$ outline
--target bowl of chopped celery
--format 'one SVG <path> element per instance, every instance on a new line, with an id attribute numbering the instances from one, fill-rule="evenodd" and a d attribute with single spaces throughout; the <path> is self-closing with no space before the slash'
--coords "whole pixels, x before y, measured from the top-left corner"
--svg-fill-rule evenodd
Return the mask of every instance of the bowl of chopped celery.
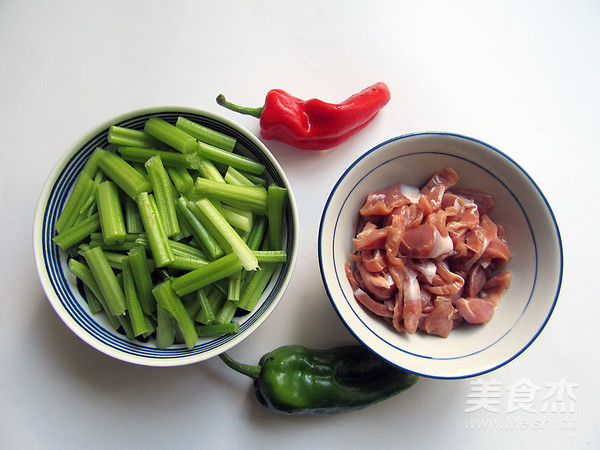
<path id="1" fill-rule="evenodd" d="M 405 369 L 424 376 L 447 379 L 466 378 L 490 372 L 513 360 L 530 346 L 545 327 L 555 307 L 562 282 L 563 256 L 559 229 L 548 202 L 532 178 L 515 160 L 496 148 L 477 139 L 452 133 L 432 132 L 403 135 L 382 143 L 364 153 L 342 174 L 326 201 L 319 232 L 319 259 L 322 277 L 333 306 L 343 323 L 360 341 L 387 360 Z"/>
<path id="2" fill-rule="evenodd" d="M 103 353 L 123 361 L 148 366 L 174 366 L 194 363 L 215 356 L 240 342 L 258 328 L 279 303 L 292 275 L 297 253 L 298 225 L 296 203 L 289 183 L 279 163 L 260 140 L 244 128 L 212 112 L 180 106 L 148 108 L 124 114 L 103 123 L 84 136 L 63 155 L 50 174 L 41 193 L 34 224 L 34 250 L 39 277 L 51 305 L 66 325 L 81 339 Z"/>

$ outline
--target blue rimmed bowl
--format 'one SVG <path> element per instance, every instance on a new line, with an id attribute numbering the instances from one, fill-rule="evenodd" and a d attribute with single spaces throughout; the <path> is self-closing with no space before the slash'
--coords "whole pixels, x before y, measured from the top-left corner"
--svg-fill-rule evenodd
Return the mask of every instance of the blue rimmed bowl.
<path id="1" fill-rule="evenodd" d="M 548 322 L 557 301 L 562 280 L 563 256 L 559 229 L 548 202 L 532 178 L 511 158 L 497 149 L 479 140 L 451 133 L 417 133 L 398 137 L 385 142 L 366 152 L 343 173 L 328 198 L 320 224 L 318 247 L 321 274 L 333 306 L 344 324 L 358 340 L 395 365 L 424 376 L 451 379 L 480 375 L 501 367 L 519 355 L 531 345 Z M 492 319 L 487 324 L 462 326 L 452 331 L 446 339 L 418 332 L 414 334 L 400 333 L 357 303 L 344 271 L 344 263 L 349 262 L 358 219 L 358 212 L 369 192 L 398 183 L 422 186 L 434 172 L 448 166 L 454 168 L 459 176 L 458 188 L 476 189 L 492 194 L 496 205 L 489 216 L 504 226 L 513 257 L 506 268 L 512 272 L 512 281 Z"/>
<path id="2" fill-rule="evenodd" d="M 150 108 L 131 112 L 107 121 L 85 135 L 68 150 L 52 170 L 42 191 L 35 216 L 34 231 L 34 253 L 39 276 L 44 290 L 53 308 L 66 325 L 81 339 L 96 349 L 117 359 L 137 364 L 151 366 L 175 366 L 195 363 L 215 356 L 241 342 L 260 326 L 279 303 L 290 280 L 296 260 L 298 244 L 298 222 L 296 204 L 290 184 L 279 163 L 261 141 L 244 128 L 225 118 L 211 112 L 187 107 L 174 106 Z M 254 310 L 249 314 L 233 318 L 240 323 L 239 333 L 213 338 L 201 338 L 191 350 L 181 344 L 168 349 L 157 349 L 153 340 L 146 343 L 130 340 L 125 336 L 113 330 L 103 314 L 92 315 L 83 296 L 67 266 L 68 255 L 52 242 L 56 222 L 74 183 L 85 163 L 95 148 L 108 146 L 107 130 L 112 124 L 141 130 L 148 118 L 156 116 L 174 124 L 179 115 L 201 124 L 236 137 L 247 155 L 252 155 L 266 166 L 267 175 L 276 183 L 288 189 L 289 199 L 283 222 L 284 247 L 288 255 L 287 262 L 276 271 Z"/>

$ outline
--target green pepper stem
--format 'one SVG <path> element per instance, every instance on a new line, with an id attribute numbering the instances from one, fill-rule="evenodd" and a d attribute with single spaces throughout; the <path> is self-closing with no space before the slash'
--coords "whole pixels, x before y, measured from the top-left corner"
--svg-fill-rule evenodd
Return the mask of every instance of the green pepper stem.
<path id="1" fill-rule="evenodd" d="M 219 105 L 236 112 L 244 114 L 253 116 L 260 119 L 260 117 L 264 109 L 264 106 L 255 108 L 239 106 L 227 101 L 224 95 L 222 94 L 217 96 L 216 101 Z"/>
<path id="2" fill-rule="evenodd" d="M 234 370 L 255 380 L 259 378 L 261 370 L 261 367 L 257 365 L 249 365 L 238 362 L 234 360 L 228 355 L 225 353 L 219 354 L 219 356 L 224 363 L 228 366 Z"/>

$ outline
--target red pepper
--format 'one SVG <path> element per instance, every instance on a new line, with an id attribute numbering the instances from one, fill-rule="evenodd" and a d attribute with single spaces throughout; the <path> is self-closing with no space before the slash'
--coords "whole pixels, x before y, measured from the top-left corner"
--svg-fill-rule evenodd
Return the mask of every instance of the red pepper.
<path id="1" fill-rule="evenodd" d="M 217 97 L 217 103 L 231 110 L 256 117 L 260 119 L 261 137 L 268 140 L 272 139 L 286 143 L 297 148 L 308 150 L 326 150 L 339 145 L 368 124 L 375 116 L 390 100 L 390 92 L 386 84 L 381 81 L 355 94 L 339 104 L 328 103 L 317 99 L 303 100 L 295 97 L 280 89 L 274 89 L 268 92 L 263 107 L 255 108 L 241 107 L 228 102 L 222 94 Z"/>

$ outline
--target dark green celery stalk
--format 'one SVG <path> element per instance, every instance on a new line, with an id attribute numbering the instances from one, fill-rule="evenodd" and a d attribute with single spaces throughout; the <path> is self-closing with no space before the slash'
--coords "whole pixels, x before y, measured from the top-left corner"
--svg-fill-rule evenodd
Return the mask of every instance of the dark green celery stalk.
<path id="1" fill-rule="evenodd" d="M 261 265 L 261 270 L 258 270 L 252 273 L 246 285 L 241 294 L 240 300 L 237 305 L 238 307 L 247 311 L 251 311 L 255 307 L 271 278 L 278 264 L 270 263 Z"/>
<path id="2" fill-rule="evenodd" d="M 119 193 L 116 184 L 108 180 L 101 183 L 98 187 L 96 194 L 96 199 L 101 226 L 102 233 L 104 242 L 110 245 L 124 241 L 127 233 Z"/>
<path id="3" fill-rule="evenodd" d="M 63 249 L 66 250 L 86 239 L 92 233 L 100 230 L 100 221 L 98 213 L 94 213 L 93 215 L 70 228 L 62 232 L 53 238 L 54 243 Z"/>
<path id="4" fill-rule="evenodd" d="M 207 324 L 212 322 L 215 318 L 215 313 L 211 304 L 210 297 L 206 293 L 205 289 L 198 289 L 194 294 L 196 295 L 197 299 L 200 304 L 200 308 L 194 318 L 198 322 L 203 324 Z M 218 296 L 223 294 L 218 290 Z"/>
<path id="5" fill-rule="evenodd" d="M 152 255 L 157 267 L 163 267 L 174 261 L 174 255 L 169 243 L 163 224 L 152 195 L 142 191 L 137 198 L 138 206 L 144 227 L 145 232 Z"/>
<path id="6" fill-rule="evenodd" d="M 216 336 L 226 334 L 232 334 L 238 332 L 240 326 L 238 322 L 222 323 L 200 326 L 196 326 L 196 330 L 199 337 L 210 336 Z"/>
<path id="7" fill-rule="evenodd" d="M 152 117 L 145 122 L 144 131 L 162 142 L 183 153 L 189 153 L 195 151 L 197 147 L 197 142 L 194 137 L 177 128 L 164 120 L 156 117 Z"/>
<path id="8" fill-rule="evenodd" d="M 123 285 L 123 289 L 125 296 L 128 312 L 134 336 L 140 336 L 147 332 L 147 328 L 143 310 L 136 290 L 132 269 L 130 265 L 128 257 L 125 257 L 122 263 Z"/>
<path id="9" fill-rule="evenodd" d="M 176 206 L 182 218 L 189 228 L 193 236 L 206 254 L 212 259 L 216 259 L 224 254 L 224 252 L 222 248 L 196 215 L 192 212 L 188 206 L 188 202 L 182 195 L 177 201 Z"/>
<path id="10" fill-rule="evenodd" d="M 177 235 L 180 231 L 179 225 L 175 208 L 174 193 L 174 188 L 167 172 L 163 164 L 160 156 L 152 156 L 145 164 L 149 179 L 152 186 L 153 194 L 156 201 L 159 213 L 164 225 L 166 234 L 169 237 Z"/>
<path id="11" fill-rule="evenodd" d="M 259 186 L 242 186 L 215 182 L 207 179 L 197 178 L 194 188 L 194 195 L 198 198 L 207 197 L 257 214 L 266 215 L 267 211 L 267 190 Z"/>
<path id="12" fill-rule="evenodd" d="M 136 199 L 141 192 L 150 192 L 152 187 L 147 177 L 146 177 L 123 159 L 111 152 L 104 150 L 99 150 L 100 155 L 98 159 L 98 165 L 102 171 L 128 195 L 133 198 Z"/>
<path id="13" fill-rule="evenodd" d="M 180 116 L 177 120 L 176 127 L 184 131 L 198 140 L 228 151 L 233 151 L 236 143 L 236 138 L 204 126 Z"/>
<path id="14" fill-rule="evenodd" d="M 153 289 L 153 294 L 156 299 L 158 306 L 168 311 L 173 317 L 178 324 L 180 329 L 183 334 L 187 348 L 193 348 L 198 339 L 198 336 L 192 319 L 188 314 L 180 298 L 173 288 L 171 283 L 169 280 L 162 282 Z"/>
<path id="15" fill-rule="evenodd" d="M 124 315 L 126 310 L 126 300 L 122 289 L 113 270 L 100 247 L 94 247 L 82 253 L 98 285 L 101 293 L 113 315 L 118 316 Z"/>
<path id="16" fill-rule="evenodd" d="M 199 155 L 216 163 L 222 164 L 257 175 L 261 175 L 265 171 L 265 166 L 261 163 L 248 157 L 227 151 L 202 142 L 198 142 L 196 151 Z"/>
<path id="17" fill-rule="evenodd" d="M 211 262 L 204 266 L 173 279 L 172 284 L 173 288 L 180 297 L 196 290 L 207 286 L 215 282 L 231 275 L 242 268 L 237 256 L 234 252 Z"/>
<path id="18" fill-rule="evenodd" d="M 84 295 L 91 313 L 96 314 L 104 310 L 103 306 L 96 296 L 86 284 L 83 284 Z"/>
<path id="19" fill-rule="evenodd" d="M 156 310 L 156 302 L 152 294 L 153 285 L 151 272 L 149 271 L 148 261 L 145 249 L 143 246 L 136 246 L 128 251 L 128 258 L 135 284 L 137 293 L 144 313 L 150 315 Z"/>
<path id="20" fill-rule="evenodd" d="M 278 250 L 282 248 L 282 224 L 283 216 L 287 199 L 287 189 L 276 185 L 270 185 L 268 189 L 267 200 L 268 233 L 269 239 L 270 249 L 274 250 Z"/>
<path id="21" fill-rule="evenodd" d="M 175 324 L 173 323 L 173 319 L 170 313 L 166 310 L 159 306 L 157 306 L 157 318 L 156 341 L 158 349 L 163 349 L 168 348 L 172 346 L 174 342 L 175 330 Z"/>

